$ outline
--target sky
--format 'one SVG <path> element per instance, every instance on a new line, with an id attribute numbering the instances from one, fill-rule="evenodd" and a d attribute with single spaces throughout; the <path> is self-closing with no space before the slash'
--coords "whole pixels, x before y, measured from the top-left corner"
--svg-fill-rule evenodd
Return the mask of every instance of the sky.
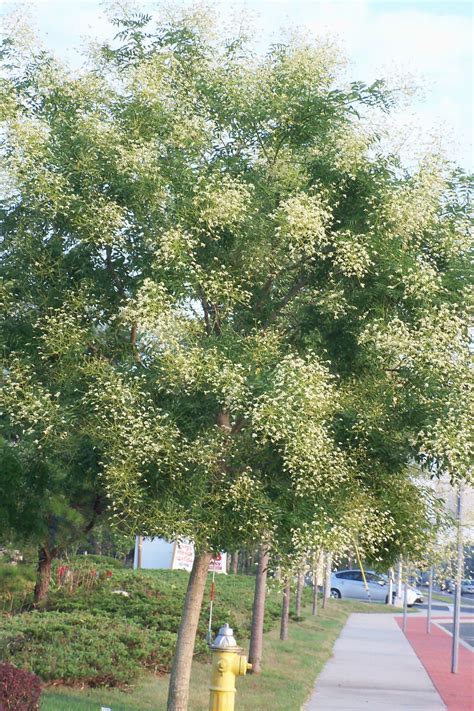
<path id="1" fill-rule="evenodd" d="M 353 80 L 371 81 L 379 77 L 387 77 L 392 84 L 399 85 L 402 79 L 419 88 L 415 96 L 391 117 L 389 126 L 395 145 L 408 155 L 434 144 L 441 145 L 448 156 L 469 170 L 473 168 L 473 3 L 468 0 L 289 0 L 216 0 L 219 17 L 229 22 L 234 15 L 249 17 L 258 28 L 258 49 L 263 52 L 270 43 L 281 40 L 287 28 L 296 27 L 316 36 L 330 37 L 335 40 L 349 61 L 345 71 L 347 78 Z M 107 22 L 102 0 L 32 0 L 21 4 L 34 19 L 44 43 L 60 57 L 75 66 L 79 65 L 86 38 L 104 39 L 113 36 L 114 28 Z M 0 0 L 0 14 L 9 12 L 18 4 L 7 0 Z M 158 3 L 144 0 L 137 5 L 152 13 Z M 181 0 L 184 6 L 192 5 L 191 0 Z"/>

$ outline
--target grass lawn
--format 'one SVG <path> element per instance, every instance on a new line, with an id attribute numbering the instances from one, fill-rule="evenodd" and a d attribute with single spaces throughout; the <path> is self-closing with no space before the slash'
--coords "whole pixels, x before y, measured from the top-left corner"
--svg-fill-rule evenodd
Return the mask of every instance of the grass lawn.
<path id="1" fill-rule="evenodd" d="M 440 594 L 433 592 L 432 595 L 432 599 L 446 603 L 448 603 L 453 602 L 453 598 L 446 594 Z M 426 597 L 426 603 L 427 601 L 427 595 Z"/>
<path id="2" fill-rule="evenodd" d="M 402 612 L 393 607 L 346 600 L 329 600 L 325 610 L 320 609 L 318 617 L 312 617 L 309 608 L 305 608 L 305 618 L 300 622 L 290 622 L 290 640 L 281 643 L 277 625 L 265 635 L 263 673 L 259 676 L 250 675 L 237 680 L 236 710 L 241 711 L 254 711 L 268 709 L 275 711 L 298 711 L 313 687 L 315 679 L 330 656 L 334 643 L 351 612 L 380 613 Z M 157 676 L 146 675 L 129 693 L 113 689 L 94 689 L 74 690 L 63 687 L 53 687 L 44 692 L 40 711 L 100 711 L 102 705 L 116 711 L 165 711 L 169 675 Z M 193 665 L 189 711 L 204 711 L 208 708 L 210 665 L 201 661 Z M 247 640 L 239 640 L 245 647 Z"/>

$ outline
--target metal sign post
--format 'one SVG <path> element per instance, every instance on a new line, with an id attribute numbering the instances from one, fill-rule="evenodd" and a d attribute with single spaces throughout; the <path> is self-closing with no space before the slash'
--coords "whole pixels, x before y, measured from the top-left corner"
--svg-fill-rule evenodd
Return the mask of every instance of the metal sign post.
<path id="1" fill-rule="evenodd" d="M 460 623 L 461 590 L 463 567 L 463 547 L 462 524 L 462 492 L 461 485 L 459 485 L 457 500 L 457 563 L 454 604 L 453 617 L 452 655 L 451 673 L 457 673 L 458 669 L 459 641 Z"/>
<path id="2" fill-rule="evenodd" d="M 427 634 L 431 634 L 431 616 L 432 598 L 433 576 L 433 567 L 431 567 L 429 573 L 428 601 L 427 618 Z"/>
<path id="3" fill-rule="evenodd" d="M 403 631 L 406 632 L 407 624 L 407 618 L 408 596 L 408 585 L 405 581 L 404 590 L 403 615 Z"/>
<path id="4" fill-rule="evenodd" d="M 354 544 L 357 558 L 361 572 L 369 603 L 371 602 L 371 597 L 370 592 L 366 578 L 364 569 L 362 565 L 361 557 L 356 543 L 354 539 Z"/>

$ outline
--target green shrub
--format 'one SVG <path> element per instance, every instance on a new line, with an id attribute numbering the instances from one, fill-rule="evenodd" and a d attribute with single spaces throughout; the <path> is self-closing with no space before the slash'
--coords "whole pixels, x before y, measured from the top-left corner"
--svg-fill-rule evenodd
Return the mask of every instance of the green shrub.
<path id="1" fill-rule="evenodd" d="M 15 566 L 8 564 L 0 563 L 0 614 L 10 614 L 15 611 L 20 609 L 24 604 L 32 600 L 36 574 L 34 566 L 21 563 Z"/>
<path id="2" fill-rule="evenodd" d="M 175 645 L 176 635 L 169 632 L 155 632 L 143 629 L 135 624 L 103 615 L 99 616 L 88 613 L 33 612 L 16 616 L 3 622 L 0 632 L 0 656 L 5 660 L 37 674 L 45 681 L 61 681 L 67 684 L 85 683 L 91 686 L 105 685 L 116 686 L 129 684 L 135 679 L 142 667 L 163 671 L 168 669 Z"/>
<path id="3" fill-rule="evenodd" d="M 36 572 L 34 566 L 23 564 L 14 565 L 1 563 L 0 566 L 0 595 L 13 594 L 24 594 L 34 587 Z"/>

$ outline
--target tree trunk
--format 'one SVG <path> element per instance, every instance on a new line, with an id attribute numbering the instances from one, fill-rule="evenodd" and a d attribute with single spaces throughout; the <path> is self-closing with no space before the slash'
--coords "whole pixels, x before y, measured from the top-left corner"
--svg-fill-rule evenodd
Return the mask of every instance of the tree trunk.
<path id="1" fill-rule="evenodd" d="M 137 540 L 137 566 L 136 564 L 137 569 L 141 569 L 142 567 L 142 561 L 143 541 L 143 537 L 138 535 Z"/>
<path id="2" fill-rule="evenodd" d="M 297 584 L 295 600 L 295 614 L 297 618 L 301 618 L 302 599 L 304 583 L 304 573 L 300 570 L 297 577 Z"/>
<path id="3" fill-rule="evenodd" d="M 397 571 L 397 591 L 396 595 L 399 600 L 402 598 L 402 587 L 403 571 L 402 558 L 400 558 L 398 562 Z"/>
<path id="4" fill-rule="evenodd" d="M 196 635 L 211 554 L 209 551 L 204 553 L 196 553 L 191 573 L 189 578 L 183 610 L 177 638 L 177 643 L 170 676 L 167 711 L 186 711 L 188 707 L 189 687 L 192 661 Z"/>
<path id="5" fill-rule="evenodd" d="M 232 556 L 232 563 L 231 567 L 233 575 L 237 575 L 238 573 L 239 553 L 239 551 L 235 551 Z"/>
<path id="6" fill-rule="evenodd" d="M 330 597 L 331 587 L 331 568 L 332 560 L 331 555 L 328 551 L 325 555 L 324 570 L 324 581 L 323 594 L 322 607 L 325 608 L 326 604 L 326 600 Z"/>
<path id="7" fill-rule="evenodd" d="M 247 551 L 246 550 L 245 557 L 245 574 L 248 575 L 249 575 L 250 569 L 250 561 L 251 557 L 249 552 Z"/>
<path id="8" fill-rule="evenodd" d="M 289 612 L 290 604 L 290 584 L 288 581 L 283 591 L 283 595 L 281 617 L 280 636 L 280 640 L 284 641 L 288 639 Z"/>
<path id="9" fill-rule="evenodd" d="M 312 615 L 315 616 L 318 614 L 318 571 L 316 566 L 313 570 L 312 579 L 313 583 L 312 598 Z"/>
<path id="10" fill-rule="evenodd" d="M 39 546 L 38 559 L 37 578 L 34 590 L 34 602 L 36 603 L 47 600 L 51 577 L 51 572 L 53 557 L 54 557 L 45 546 Z"/>
<path id="11" fill-rule="evenodd" d="M 252 673 L 257 674 L 261 673 L 261 661 L 263 649 L 263 631 L 266 591 L 266 582 L 269 556 L 267 547 L 261 547 L 258 556 L 258 565 L 256 575 L 250 642 L 249 653 L 249 661 L 252 665 Z"/>
<path id="12" fill-rule="evenodd" d="M 325 595 L 326 599 L 330 597 L 331 589 L 331 584 L 332 562 L 332 555 L 329 551 L 326 555 L 326 578 Z"/>

